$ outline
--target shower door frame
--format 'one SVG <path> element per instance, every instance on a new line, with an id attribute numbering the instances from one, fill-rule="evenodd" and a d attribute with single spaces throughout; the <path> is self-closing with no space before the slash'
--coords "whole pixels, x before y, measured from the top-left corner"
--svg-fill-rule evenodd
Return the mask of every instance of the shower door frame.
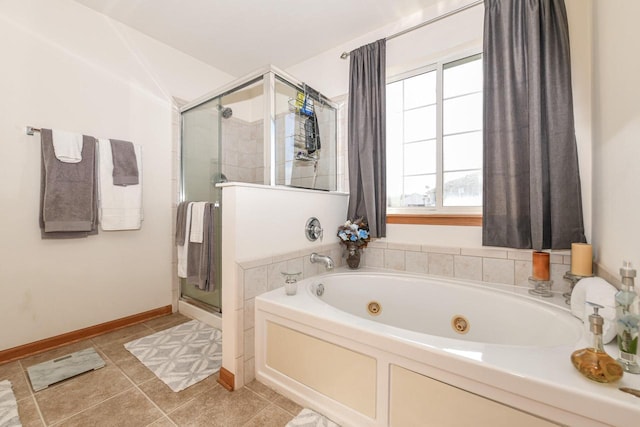
<path id="1" fill-rule="evenodd" d="M 281 80 L 295 87 L 301 91 L 312 90 L 318 97 L 321 102 L 338 111 L 338 105 L 327 98 L 319 92 L 302 82 L 276 67 L 269 65 L 231 82 L 214 91 L 204 95 L 184 105 L 179 109 L 181 134 L 180 141 L 181 158 L 180 162 L 179 203 L 185 200 L 183 152 L 183 139 L 184 125 L 183 114 L 188 111 L 218 98 L 219 106 L 223 97 L 255 83 L 262 79 L 264 100 L 263 113 L 264 122 L 263 131 L 264 157 L 264 182 L 269 184 L 262 185 L 276 186 L 276 84 L 276 76 Z M 219 308 L 182 294 L 182 286 L 180 286 L 180 294 L 179 299 L 211 312 L 222 313 L 222 300 Z M 221 236 L 216 237 L 216 266 L 217 274 L 220 279 L 219 286 L 223 286 L 222 281 Z M 220 115 L 218 115 L 218 161 L 220 161 L 222 142 L 222 123 Z M 220 200 L 216 200 L 216 214 L 221 222 L 222 209 L 221 190 L 218 195 Z M 219 225 L 220 234 L 222 234 L 222 224 Z M 336 133 L 338 124 L 336 116 Z M 337 133 L 336 135 L 336 150 L 337 148 Z"/>

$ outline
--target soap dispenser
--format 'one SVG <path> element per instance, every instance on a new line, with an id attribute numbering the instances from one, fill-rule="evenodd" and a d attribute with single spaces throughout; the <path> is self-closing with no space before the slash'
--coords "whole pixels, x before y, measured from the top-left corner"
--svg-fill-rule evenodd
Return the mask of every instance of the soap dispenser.
<path id="1" fill-rule="evenodd" d="M 590 302 L 586 302 L 593 307 L 594 313 L 589 316 L 590 330 L 592 334 L 592 347 L 590 347 L 573 352 L 571 356 L 572 363 L 579 372 L 586 377 L 591 380 L 603 383 L 610 383 L 619 380 L 623 375 L 623 369 L 614 359 L 605 352 L 602 339 L 602 334 L 604 319 L 598 314 L 598 310 L 605 307 Z"/>
<path id="2" fill-rule="evenodd" d="M 640 366 L 637 360 L 640 314 L 640 298 L 636 293 L 634 287 L 634 279 L 636 275 L 636 270 L 632 268 L 631 263 L 626 260 L 620 270 L 622 281 L 621 290 L 615 294 L 616 308 L 616 322 L 617 342 L 620 353 L 618 361 L 626 372 L 636 374 L 640 374 Z"/>

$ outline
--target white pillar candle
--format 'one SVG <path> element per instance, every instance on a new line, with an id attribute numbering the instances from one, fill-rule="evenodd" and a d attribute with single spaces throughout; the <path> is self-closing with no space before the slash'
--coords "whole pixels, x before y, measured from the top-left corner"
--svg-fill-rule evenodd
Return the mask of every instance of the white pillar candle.
<path id="1" fill-rule="evenodd" d="M 578 276 L 591 276 L 593 272 L 592 268 L 593 258 L 592 247 L 590 244 L 582 243 L 572 243 L 571 250 L 571 273 Z"/>

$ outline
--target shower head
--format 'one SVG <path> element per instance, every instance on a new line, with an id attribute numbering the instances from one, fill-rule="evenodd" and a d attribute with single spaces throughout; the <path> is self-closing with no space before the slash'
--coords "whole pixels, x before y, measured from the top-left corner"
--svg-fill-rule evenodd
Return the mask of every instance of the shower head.
<path id="1" fill-rule="evenodd" d="M 227 119 L 231 117 L 233 113 L 232 109 L 229 107 L 225 107 L 221 105 L 218 105 L 218 108 L 221 113 L 222 117 L 225 119 Z"/>

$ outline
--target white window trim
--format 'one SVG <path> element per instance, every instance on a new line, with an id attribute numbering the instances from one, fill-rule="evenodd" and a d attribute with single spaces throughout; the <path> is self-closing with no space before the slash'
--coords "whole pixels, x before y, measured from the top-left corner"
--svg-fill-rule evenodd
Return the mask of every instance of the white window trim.
<path id="1" fill-rule="evenodd" d="M 443 146 L 443 104 L 442 96 L 443 86 L 442 81 L 444 64 L 457 61 L 471 56 L 482 55 L 483 51 L 481 46 L 460 50 L 453 54 L 444 56 L 432 63 L 387 77 L 386 81 L 386 85 L 421 74 L 432 71 L 436 71 L 436 119 L 437 123 L 436 128 L 436 167 L 437 207 L 391 207 L 387 206 L 387 214 L 423 215 L 436 214 L 452 215 L 459 214 L 463 215 L 476 214 L 482 214 L 482 206 L 473 206 L 471 207 L 459 206 L 452 207 L 448 206 L 442 206 L 443 196 L 443 174 L 442 170 L 443 164 L 442 154 Z"/>

